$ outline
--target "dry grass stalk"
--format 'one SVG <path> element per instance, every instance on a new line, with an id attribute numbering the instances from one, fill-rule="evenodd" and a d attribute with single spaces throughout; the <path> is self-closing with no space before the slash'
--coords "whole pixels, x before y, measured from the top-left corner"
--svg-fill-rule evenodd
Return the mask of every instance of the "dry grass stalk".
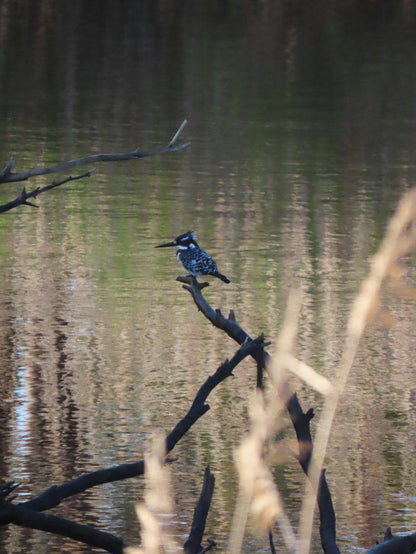
<path id="1" fill-rule="evenodd" d="M 291 395 L 284 359 L 279 354 L 290 351 L 293 347 L 297 336 L 297 323 L 301 302 L 300 294 L 292 291 L 289 297 L 284 323 L 277 342 L 278 346 L 278 354 L 274 359 L 273 364 L 268 368 L 271 379 L 279 395 L 278 399 L 274 396 L 265 409 L 263 395 L 259 390 L 250 408 L 251 426 L 250 434 L 243 441 L 235 453 L 235 461 L 239 475 L 240 491 L 234 517 L 230 539 L 230 553 L 240 553 L 248 516 L 249 514 L 255 528 L 262 533 L 267 532 L 277 520 L 285 542 L 289 549 L 293 548 L 295 541 L 295 536 L 289 520 L 284 511 L 283 505 L 272 475 L 266 462 L 266 443 L 282 426 L 282 421 L 279 417 L 284 408 L 286 399 Z M 285 449 L 280 445 L 277 449 L 281 452 Z M 273 454 L 276 456 L 276 447 Z"/>
<path id="2" fill-rule="evenodd" d="M 235 451 L 235 461 L 239 476 L 240 491 L 236 507 L 231 531 L 229 552 L 234 553 L 240 552 L 248 516 L 255 530 L 261 533 L 266 533 L 277 520 L 279 524 L 287 547 L 292 548 L 295 543 L 295 537 L 289 521 L 284 511 L 280 496 L 271 473 L 265 461 L 265 452 L 266 444 L 270 437 L 278 431 L 282 424 L 278 417 L 284 407 L 283 403 L 276 402 L 276 398 L 265 408 L 262 392 L 258 391 L 250 406 L 251 429 L 249 434 Z"/>
<path id="3" fill-rule="evenodd" d="M 169 468 L 164 464 L 165 458 L 165 440 L 161 435 L 153 438 L 153 443 L 151 451 L 145 458 L 145 470 L 146 490 L 144 496 L 144 503 L 136 505 L 136 513 L 142 528 L 142 548 L 130 547 L 125 549 L 126 554 L 159 554 L 163 552 L 174 552 L 183 551 L 182 547 L 177 544 L 170 538 L 174 533 L 168 531 L 163 521 L 166 520 L 166 515 L 174 513 L 173 494 L 171 489 Z"/>
<path id="4" fill-rule="evenodd" d="M 319 373 L 310 366 L 298 359 L 289 352 L 281 353 L 279 355 L 282 364 L 293 374 L 305 382 L 305 383 L 324 395 L 329 394 L 332 389 L 332 385 L 328 379 Z"/>
<path id="5" fill-rule="evenodd" d="M 263 395 L 259 390 L 250 407 L 251 430 L 249 434 L 235 451 L 235 461 L 239 475 L 240 490 L 235 510 L 230 537 L 230 545 L 229 552 L 233 554 L 240 553 L 248 516 L 257 531 L 265 534 L 277 520 L 279 524 L 282 535 L 288 549 L 293 549 L 296 539 L 291 525 L 285 513 L 279 493 L 267 464 L 266 447 L 269 440 L 282 426 L 281 414 L 285 409 L 285 403 L 291 393 L 288 381 L 287 365 L 290 353 L 294 346 L 297 334 L 297 324 L 301 303 L 301 297 L 299 292 L 292 291 L 289 297 L 285 318 L 277 343 L 278 351 L 268 371 L 275 388 L 279 393 L 278 398 L 273 390 L 273 397 L 265 408 Z M 283 443 L 278 443 L 277 448 L 281 453 L 282 459 L 287 457 Z M 276 446 L 274 446 L 272 457 L 276 457 Z"/>
<path id="6" fill-rule="evenodd" d="M 286 400 L 290 393 L 288 385 L 288 372 L 294 375 L 319 392 L 324 395 L 328 394 L 332 389 L 332 385 L 328 379 L 317 372 L 310 366 L 296 358 L 292 353 L 295 345 L 298 329 L 298 321 L 301 305 L 301 294 L 300 290 L 292 290 L 289 296 L 288 303 L 281 332 L 277 341 L 277 348 L 272 363 L 269 368 L 269 372 L 273 383 L 282 397 L 282 391 Z"/>
<path id="7" fill-rule="evenodd" d="M 334 387 L 328 395 L 319 424 L 309 471 L 309 476 L 312 487 L 307 486 L 301 513 L 300 534 L 298 553 L 307 554 L 310 550 L 310 546 L 314 513 L 318 485 L 332 425 L 340 396 L 344 390 L 360 341 L 367 326 L 372 320 L 379 304 L 383 284 L 390 276 L 397 281 L 399 259 L 409 253 L 416 243 L 416 188 L 404 195 L 395 213 L 390 222 L 384 239 L 377 254 L 373 257 L 369 274 L 362 284 L 361 289 L 352 307 L 347 326 L 347 332 L 343 354 L 334 383 Z"/>

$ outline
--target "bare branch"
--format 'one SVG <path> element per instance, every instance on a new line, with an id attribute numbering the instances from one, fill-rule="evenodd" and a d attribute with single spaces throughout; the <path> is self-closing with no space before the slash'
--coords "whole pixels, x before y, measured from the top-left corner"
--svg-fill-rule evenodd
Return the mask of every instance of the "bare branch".
<path id="1" fill-rule="evenodd" d="M 183 288 L 190 292 L 197 307 L 212 324 L 227 333 L 229 337 L 241 344 L 245 340 L 250 340 L 248 333 L 238 325 L 234 312 L 230 310 L 230 318 L 224 317 L 219 309 L 214 310 L 201 293 L 203 286 L 193 277 L 177 277 L 178 281 L 185 283 Z M 304 413 L 296 395 L 297 394 L 287 395 L 287 391 L 279 391 L 282 398 L 287 398 L 286 405 L 297 435 L 301 454 L 299 462 L 306 475 L 308 471 L 312 453 L 312 440 L 309 423 L 313 416 L 313 410 Z M 321 471 L 318 492 L 318 503 L 320 514 L 320 533 L 322 546 L 325 554 L 338 554 L 339 550 L 336 544 L 336 520 L 330 492 L 325 475 L 325 471 Z M 264 349 L 253 352 L 252 356 L 259 364 L 263 361 L 266 365 L 271 362 L 271 357 Z"/>
<path id="2" fill-rule="evenodd" d="M 187 120 L 185 119 L 180 126 L 173 137 L 168 145 L 168 149 L 170 147 L 173 147 L 182 131 L 186 125 L 187 124 Z"/>
<path id="3" fill-rule="evenodd" d="M 138 476 L 144 474 L 144 460 L 124 464 L 91 472 L 61 485 L 54 485 L 33 499 L 20 503 L 18 506 L 33 510 L 43 511 L 57 506 L 65 499 L 101 484 Z M 253 355 L 255 351 L 263 348 L 264 344 L 262 335 L 254 340 L 247 340 L 237 351 L 231 360 L 226 360 L 216 371 L 213 375 L 208 377 L 197 393 L 189 411 L 178 423 L 166 438 L 166 452 L 170 452 L 196 421 L 211 408 L 205 403 L 208 396 L 217 385 L 230 376 L 237 365 L 247 356 Z M 0 511 L 0 524 L 5 523 L 1 509 Z"/>
<path id="4" fill-rule="evenodd" d="M 0 499 L 0 526 L 12 523 L 23 526 L 40 529 L 70 537 L 86 544 L 99 545 L 107 550 L 105 544 L 110 544 L 113 552 L 122 552 L 122 540 L 108 533 L 100 533 L 92 528 L 46 514 L 39 514 L 39 512 L 56 507 L 63 500 L 100 484 L 125 479 L 143 474 L 145 467 L 144 460 L 136 462 L 117 466 L 92 472 L 59 486 L 54 485 L 35 498 L 16 505 Z M 216 386 L 231 375 L 236 366 L 246 357 L 253 354 L 256 350 L 263 349 L 264 345 L 263 336 L 256 339 L 245 341 L 230 360 L 226 360 L 205 382 L 199 389 L 191 406 L 187 413 L 166 438 L 166 452 L 172 450 L 179 441 L 199 418 L 203 416 L 210 408 L 206 401 L 209 395 Z M 15 489 L 14 483 L 6 483 L 0 491 L 0 495 L 3 490 L 3 500 Z M 207 500 L 210 491 L 214 484 L 213 479 L 207 477 Z M 211 549 L 212 543 L 206 550 Z"/>
<path id="5" fill-rule="evenodd" d="M 261 351 L 264 347 L 264 339 L 262 335 L 253 340 L 249 339 L 245 341 L 230 360 L 226 360 L 216 371 L 213 375 L 208 377 L 204 384 L 200 388 L 195 398 L 191 407 L 185 417 L 181 420 L 167 437 L 166 442 L 167 452 L 171 451 L 176 444 L 196 421 L 210 409 L 209 405 L 205 403 L 208 396 L 215 387 L 231 375 L 234 368 L 247 356 L 255 356 L 255 353 Z"/>
<path id="6" fill-rule="evenodd" d="M 58 182 L 53 179 L 52 183 L 43 187 L 38 187 L 28 193 L 25 187 L 23 187 L 22 191 L 18 197 L 11 201 L 7 203 L 0 206 L 0 214 L 22 205 L 27 205 L 33 207 L 38 207 L 27 199 L 31 198 L 35 198 L 39 195 L 47 191 L 72 181 L 78 180 L 87 177 L 91 176 L 92 170 L 85 173 L 74 177 L 70 176 Z"/>
<path id="7" fill-rule="evenodd" d="M 14 162 L 12 157 L 7 165 L 0 173 L 0 183 L 6 183 L 24 181 L 32 177 L 53 173 L 67 171 L 80 165 L 93 164 L 101 162 L 113 162 L 144 158 L 150 156 L 175 152 L 185 149 L 191 143 L 189 142 L 177 145 L 176 142 L 187 122 L 186 118 L 182 123 L 172 139 L 166 147 L 161 147 L 154 150 L 144 151 L 138 147 L 134 150 L 130 152 L 120 153 L 107 153 L 92 155 L 81 158 L 59 163 L 51 166 L 34 168 L 26 171 L 18 172 L 11 172 Z"/>

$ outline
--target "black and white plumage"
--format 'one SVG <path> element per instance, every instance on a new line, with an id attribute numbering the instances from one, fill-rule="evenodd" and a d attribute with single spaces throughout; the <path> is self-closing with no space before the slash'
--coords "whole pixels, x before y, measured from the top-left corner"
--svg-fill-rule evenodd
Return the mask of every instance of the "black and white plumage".
<path id="1" fill-rule="evenodd" d="M 177 250 L 176 255 L 178 259 L 191 276 L 213 275 L 228 284 L 232 282 L 229 279 L 218 271 L 217 265 L 208 253 L 198 246 L 195 235 L 192 230 L 176 237 L 173 241 L 156 246 L 156 248 L 165 247 L 171 247 L 175 246 Z"/>

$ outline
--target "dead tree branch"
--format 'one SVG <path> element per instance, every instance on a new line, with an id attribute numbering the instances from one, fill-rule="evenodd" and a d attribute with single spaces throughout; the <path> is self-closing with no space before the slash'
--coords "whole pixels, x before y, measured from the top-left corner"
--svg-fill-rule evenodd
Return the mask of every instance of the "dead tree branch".
<path id="1" fill-rule="evenodd" d="M 54 188 L 58 187 L 71 181 L 79 180 L 88 177 L 90 177 L 92 172 L 90 171 L 85 173 L 74 177 L 70 176 L 58 182 L 53 179 L 52 183 L 43 187 L 38 187 L 30 192 L 26 192 L 26 188 L 23 187 L 21 194 L 13 200 L 7 203 L 0 206 L 0 214 L 22 205 L 27 205 L 33 207 L 37 207 L 35 204 L 29 201 L 30 198 L 35 198 L 39 195 Z"/>
<path id="2" fill-rule="evenodd" d="M 166 451 L 170 452 L 177 443 L 195 422 L 210 409 L 210 405 L 206 404 L 206 400 L 214 388 L 227 378 L 232 375 L 232 372 L 241 361 L 248 356 L 254 356 L 266 346 L 262 335 L 255 339 L 249 339 L 245 341 L 230 360 L 227 359 L 216 371 L 213 375 L 208 377 L 204 384 L 200 388 L 195 398 L 191 407 L 185 416 L 175 427 L 166 439 Z"/>
<path id="3" fill-rule="evenodd" d="M 40 529 L 62 535 L 118 553 L 122 551 L 122 541 L 117 537 L 108 533 L 103 534 L 86 525 L 82 526 L 67 520 L 46 514 L 38 513 L 58 506 L 66 498 L 73 496 L 95 486 L 105 483 L 125 479 L 143 474 L 145 469 L 144 460 L 132 463 L 120 465 L 86 474 L 62 485 L 54 485 L 35 498 L 15 505 L 5 499 L 15 488 L 14 483 L 7 483 L 0 491 L 0 525 L 14 523 L 18 525 Z M 197 420 L 205 414 L 211 407 L 205 402 L 213 389 L 231 375 L 233 371 L 242 360 L 256 351 L 265 348 L 264 340 L 261 336 L 256 339 L 246 341 L 236 352 L 233 357 L 220 365 L 213 375 L 208 377 L 197 393 L 193 402 L 187 413 L 178 423 L 166 438 L 166 452 L 170 452 Z M 207 484 L 208 493 L 213 484 L 212 478 Z"/>
<path id="4" fill-rule="evenodd" d="M 65 499 L 85 491 L 95 486 L 142 475 L 145 469 L 143 460 L 136 462 L 124 464 L 91 472 L 61 485 L 54 485 L 35 498 L 24 502 L 18 505 L 29 509 L 43 511 L 57 506 Z M 254 340 L 248 340 L 239 348 L 231 360 L 226 360 L 216 371 L 213 375 L 208 377 L 197 393 L 191 407 L 188 412 L 178 423 L 166 438 L 166 452 L 169 453 L 197 420 L 205 414 L 210 408 L 205 402 L 212 390 L 225 379 L 230 376 L 237 365 L 246 357 L 253 354 L 256 350 L 263 348 L 264 343 L 262 336 Z M 0 523 L 4 523 L 1 509 L 0 511 Z"/>
<path id="5" fill-rule="evenodd" d="M 225 317 L 219 309 L 214 310 L 202 294 L 202 289 L 206 287 L 208 283 L 199 283 L 195 277 L 189 276 L 176 278 L 178 281 L 184 283 L 183 288 L 190 292 L 197 307 L 214 326 L 224 331 L 231 338 L 240 344 L 246 340 L 250 340 L 248 333 L 237 323 L 234 312 L 230 311 L 229 318 Z M 318 496 L 318 503 L 320 514 L 320 533 L 322 548 L 326 554 L 339 554 L 339 550 L 336 544 L 336 519 L 329 487 L 327 483 L 324 470 L 320 480 Z M 292 394 L 288 397 L 287 408 L 296 432 L 301 454 L 298 461 L 307 475 L 312 451 L 312 439 L 309 424 L 313 416 L 313 410 L 304 413 L 296 395 Z M 270 355 L 264 349 L 256 351 L 251 354 L 258 364 L 263 363 L 266 368 L 271 359 Z M 287 398 L 287 393 L 283 393 L 281 398 Z M 259 376 L 256 383 L 259 384 Z"/>
<path id="6" fill-rule="evenodd" d="M 114 162 L 145 158 L 151 156 L 175 152 L 185 149 L 191 143 L 176 144 L 177 140 L 188 121 L 185 119 L 180 126 L 167 146 L 147 151 L 142 150 L 138 147 L 134 150 L 130 152 L 120 153 L 107 153 L 92 155 L 81 158 L 63 162 L 46 167 L 39 167 L 20 172 L 12 172 L 15 159 L 11 158 L 5 167 L 0 173 L 0 183 L 20 182 L 36 176 L 71 170 L 72 168 L 88 164 L 95 164 L 101 162 Z"/>

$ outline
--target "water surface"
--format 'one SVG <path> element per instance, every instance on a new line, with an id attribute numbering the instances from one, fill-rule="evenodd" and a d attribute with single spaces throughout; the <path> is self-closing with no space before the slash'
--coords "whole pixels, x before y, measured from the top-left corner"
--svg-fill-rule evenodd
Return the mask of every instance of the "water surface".
<path id="1" fill-rule="evenodd" d="M 213 281 L 205 293 L 209 302 L 225 312 L 233 308 L 239 323 L 253 336 L 263 331 L 273 343 L 278 336 L 290 287 L 300 286 L 304 295 L 296 354 L 331 379 L 340 360 L 349 310 L 400 196 L 415 182 L 415 85 L 414 20 L 408 12 L 325 14 L 279 10 L 268 3 L 261 6 L 208 3 L 151 9 L 151 2 L 130 3 L 123 12 L 81 1 L 76 9 L 52 8 L 29 14 L 8 2 L 2 5 L 0 76 L 1 158 L 4 165 L 13 154 L 18 170 L 100 152 L 120 152 L 165 145 L 185 116 L 189 121 L 183 135 L 192 145 L 181 153 L 116 164 L 101 164 L 90 179 L 76 182 L 37 198 L 38 210 L 23 207 L 1 216 L 0 372 L 2 477 L 20 482 L 19 501 L 92 470 L 142 458 L 150 434 L 156 427 L 167 434 L 188 408 L 199 386 L 237 347 L 204 319 L 175 278 L 181 271 L 172 251 L 152 248 L 191 228 L 234 285 Z M 416 337 L 414 304 L 386 293 L 386 305 L 396 318 L 394 327 L 372 326 L 367 332 L 334 425 L 326 465 L 337 514 L 339 542 L 344 552 L 360 552 L 373 544 L 389 524 L 397 533 L 415 530 L 414 408 L 416 385 L 414 358 Z M 175 531 L 182 542 L 188 531 L 207 462 L 218 479 L 207 531 L 224 552 L 237 490 L 231 452 L 248 427 L 247 399 L 255 384 L 255 366 L 248 360 L 210 398 L 211 409 L 176 448 L 172 471 L 176 497 Z M 54 513 L 93 524 L 137 543 L 140 539 L 133 506 L 143 493 L 142 479 L 102 486 L 61 505 Z M 10 527 L 0 532 L 4 552 L 90 552 L 70 541 Z M 295 462 L 274 470 L 293 525 L 297 526 L 303 478 Z M 304 408 L 322 409 L 322 399 L 301 383 L 294 383 Z M 245 552 L 268 549 L 267 540 L 248 533 Z M 2 185 L 0 199 L 4 203 L 17 194 L 22 185 Z M 51 182 L 47 176 L 26 183 L 27 188 Z M 406 260 L 411 284 L 415 279 L 413 258 Z"/>

